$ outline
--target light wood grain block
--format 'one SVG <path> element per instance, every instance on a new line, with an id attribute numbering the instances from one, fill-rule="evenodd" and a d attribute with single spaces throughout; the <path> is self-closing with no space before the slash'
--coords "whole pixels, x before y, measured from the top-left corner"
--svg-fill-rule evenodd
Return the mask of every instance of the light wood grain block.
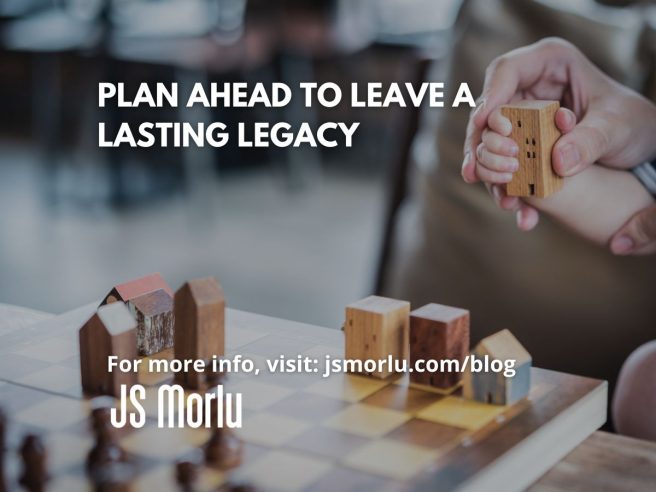
<path id="1" fill-rule="evenodd" d="M 504 407 L 494 405 L 490 405 L 458 397 L 448 396 L 429 406 L 416 414 L 418 418 L 454 427 L 470 430 L 477 430 L 492 420 L 504 411 Z"/>
<path id="2" fill-rule="evenodd" d="M 511 196 L 534 196 L 542 198 L 547 197 L 562 188 L 563 178 L 556 174 L 552 167 L 551 157 L 553 145 L 561 135 L 555 124 L 555 114 L 560 106 L 557 101 L 528 100 L 500 107 L 502 114 L 511 121 L 512 131 L 510 138 L 516 142 L 519 148 L 518 160 L 520 169 L 514 173 L 512 180 L 507 186 L 507 193 Z"/>
<path id="3" fill-rule="evenodd" d="M 409 315 L 410 305 L 407 301 L 403 301 L 376 296 L 371 296 L 346 306 L 346 319 L 344 327 L 345 337 L 345 358 L 357 360 L 381 360 L 386 359 L 391 355 L 394 360 L 406 360 L 408 352 L 408 341 Z M 385 378 L 392 373 L 388 367 L 385 371 L 375 371 L 371 375 L 378 378 Z"/>

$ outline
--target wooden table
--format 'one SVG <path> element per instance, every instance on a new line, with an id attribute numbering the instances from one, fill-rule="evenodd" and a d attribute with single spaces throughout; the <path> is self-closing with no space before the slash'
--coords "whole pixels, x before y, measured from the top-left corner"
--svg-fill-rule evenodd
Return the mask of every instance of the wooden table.
<path id="1" fill-rule="evenodd" d="M 533 491 L 612 490 L 652 490 L 656 483 L 656 443 L 634 439 L 605 432 L 597 431 L 587 439 L 534 484 L 529 490 Z M 52 316 L 46 313 L 0 303 L 0 334 L 19 329 Z"/>

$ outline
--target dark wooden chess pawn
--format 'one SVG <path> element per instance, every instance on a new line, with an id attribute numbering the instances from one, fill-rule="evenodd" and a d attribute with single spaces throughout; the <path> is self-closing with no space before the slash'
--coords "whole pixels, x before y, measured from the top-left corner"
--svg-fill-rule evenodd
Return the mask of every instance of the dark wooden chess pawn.
<path id="1" fill-rule="evenodd" d="M 127 455 L 118 443 L 114 435 L 114 430 L 110 422 L 109 411 L 106 409 L 96 409 L 92 414 L 92 426 L 96 439 L 94 446 L 90 451 L 87 457 L 86 467 L 88 472 L 93 476 L 97 474 L 103 468 L 114 463 L 124 463 L 128 461 Z"/>
<path id="2" fill-rule="evenodd" d="M 199 466 L 194 460 L 183 460 L 176 463 L 175 472 L 176 483 L 179 485 L 182 492 L 194 492 L 194 486 L 198 479 Z"/>
<path id="3" fill-rule="evenodd" d="M 20 448 L 20 453 L 23 464 L 23 470 L 18 482 L 29 492 L 43 492 L 48 478 L 46 466 L 47 456 L 46 450 L 40 437 L 33 434 L 28 434 L 25 437 Z"/>
<path id="4" fill-rule="evenodd" d="M 237 467 L 241 464 L 243 451 L 243 443 L 229 428 L 217 427 L 212 430 L 212 435 L 204 446 L 205 460 L 208 466 L 222 470 L 226 470 Z"/>

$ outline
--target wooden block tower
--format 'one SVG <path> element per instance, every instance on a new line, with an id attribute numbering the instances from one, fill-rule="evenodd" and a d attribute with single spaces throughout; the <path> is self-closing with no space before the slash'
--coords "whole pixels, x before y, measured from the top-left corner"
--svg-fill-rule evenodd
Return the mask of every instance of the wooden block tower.
<path id="1" fill-rule="evenodd" d="M 495 360 L 500 361 L 514 360 L 515 376 L 506 376 L 503 372 L 483 371 L 474 372 L 469 369 L 464 375 L 463 396 L 469 399 L 499 405 L 510 405 L 527 396 L 530 389 L 532 359 L 530 355 L 510 331 L 506 329 L 485 338 L 476 346 L 472 353 L 478 360 L 483 360 L 487 357 L 489 361 Z"/>
<path id="2" fill-rule="evenodd" d="M 371 296 L 346 306 L 346 318 L 344 327 L 345 335 L 345 358 L 356 360 L 380 360 L 387 359 L 390 354 L 393 360 L 407 360 L 409 318 L 410 302 L 375 296 Z M 378 378 L 384 378 L 392 374 L 388 366 L 382 371 L 376 371 L 370 374 Z"/>
<path id="3" fill-rule="evenodd" d="M 464 309 L 432 303 L 410 312 L 410 367 L 414 367 L 417 360 L 438 360 L 448 359 L 457 360 L 460 366 L 469 350 L 470 330 L 470 312 Z M 442 371 L 434 373 L 414 371 L 410 373 L 410 381 L 415 384 L 424 385 L 442 389 L 448 389 L 459 383 L 462 377 L 459 367 L 453 367 L 453 371 L 447 372 Z"/>
<path id="4" fill-rule="evenodd" d="M 556 111 L 561 107 L 557 101 L 526 100 L 510 105 L 501 106 L 501 113 L 510 120 L 512 125 L 512 132 L 510 136 L 517 144 L 519 148 L 518 160 L 520 169 L 514 173 L 512 181 L 507 185 L 507 193 L 511 196 L 533 196 L 543 198 L 548 196 L 559 190 L 563 184 L 563 178 L 557 175 L 553 170 L 551 162 L 552 147 L 560 135 L 554 120 Z"/>
<path id="5" fill-rule="evenodd" d="M 225 352 L 225 299 L 223 291 L 218 282 L 212 276 L 188 281 L 175 293 L 175 323 L 174 348 L 175 358 L 180 360 L 191 359 L 203 359 L 208 360 L 215 356 L 222 356 Z M 192 371 L 176 374 L 176 383 L 180 384 L 189 389 L 202 389 L 205 385 L 205 374 Z"/>
<path id="6" fill-rule="evenodd" d="M 120 398 L 121 385 L 125 384 L 128 388 L 137 383 L 137 376 L 135 372 L 108 371 L 108 356 L 117 356 L 119 360 L 137 360 L 136 321 L 123 303 L 116 302 L 108 305 L 99 307 L 97 311 L 79 330 L 80 360 L 82 385 L 85 393 L 92 395 L 108 395 Z"/>

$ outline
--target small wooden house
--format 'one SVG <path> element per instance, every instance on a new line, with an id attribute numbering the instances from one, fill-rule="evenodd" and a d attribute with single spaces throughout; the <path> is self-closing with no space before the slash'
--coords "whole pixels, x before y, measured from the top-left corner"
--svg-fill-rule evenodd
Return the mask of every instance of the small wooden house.
<path id="1" fill-rule="evenodd" d="M 173 300 L 172 296 L 162 288 L 129 300 L 126 304 L 131 313 L 137 321 L 137 350 L 140 355 L 150 355 L 160 352 L 165 349 L 173 347 L 174 339 L 174 323 Z"/>
<path id="2" fill-rule="evenodd" d="M 489 371 L 471 372 L 471 363 L 464 376 L 463 397 L 470 399 L 500 405 L 510 405 L 527 396 L 530 389 L 532 359 L 530 355 L 509 330 L 505 329 L 483 339 L 471 353 L 474 358 L 484 361 L 487 357 L 488 365 L 495 361 L 502 364 L 509 360 L 515 360 L 513 368 L 515 372 L 513 376 L 505 376 L 503 370 L 499 372 Z"/>
<path id="3" fill-rule="evenodd" d="M 174 340 L 174 348 L 175 358 L 180 360 L 193 359 L 203 359 L 208 360 L 215 356 L 222 356 L 225 352 L 225 299 L 223 291 L 218 282 L 212 276 L 189 281 L 180 287 L 175 295 L 174 310 L 176 326 Z M 204 384 L 204 375 L 194 372 L 176 373 L 176 382 L 190 389 L 200 389 Z"/>
<path id="4" fill-rule="evenodd" d="M 116 397 L 120 397 L 121 384 L 130 387 L 137 382 L 137 375 L 133 372 L 108 371 L 108 356 L 117 356 L 119 360 L 125 359 L 132 360 L 137 359 L 136 340 L 136 329 L 137 323 L 125 305 L 119 302 L 99 307 L 97 312 L 79 329 L 80 358 L 82 386 L 85 393 L 92 395 L 110 395 Z"/>
<path id="5" fill-rule="evenodd" d="M 135 298 L 154 291 L 161 289 L 168 293 L 171 298 L 173 297 L 173 291 L 168 285 L 159 273 L 154 273 L 144 277 L 117 285 L 108 293 L 101 303 L 103 305 L 118 301 L 127 302 Z"/>

